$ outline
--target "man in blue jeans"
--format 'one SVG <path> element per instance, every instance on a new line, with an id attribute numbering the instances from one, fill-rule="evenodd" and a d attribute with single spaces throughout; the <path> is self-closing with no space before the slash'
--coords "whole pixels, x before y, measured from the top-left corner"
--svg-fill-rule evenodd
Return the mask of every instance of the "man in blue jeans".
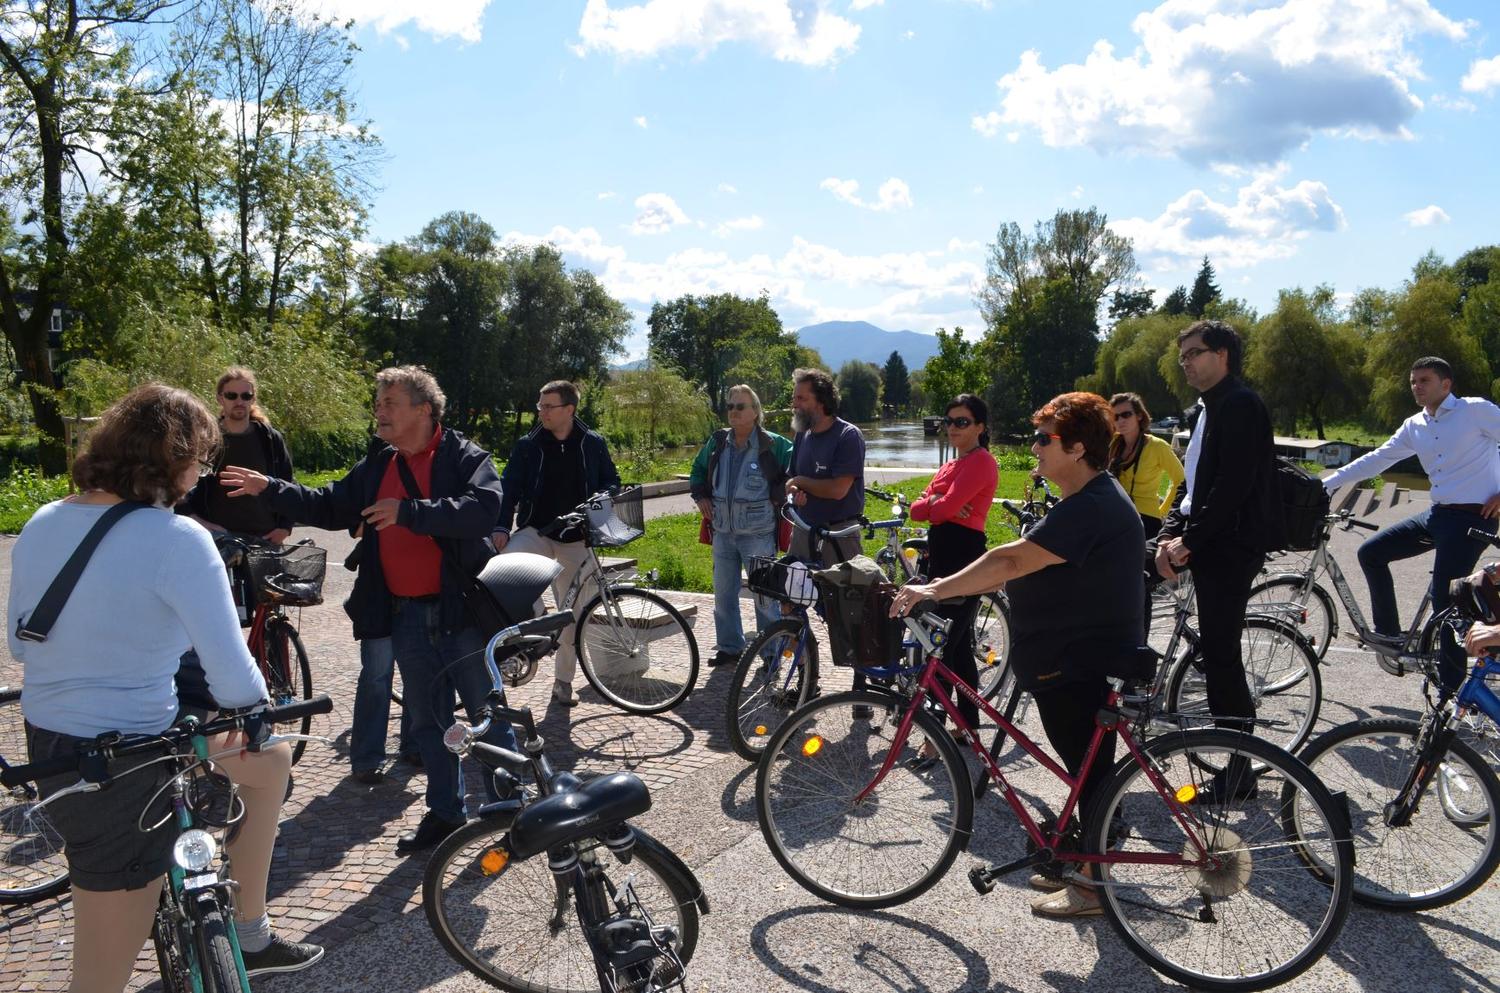
<path id="1" fill-rule="evenodd" d="M 342 479 L 315 490 L 232 466 L 220 473 L 232 496 L 264 494 L 273 509 L 301 523 L 328 529 L 348 528 L 363 521 L 359 565 L 349 608 L 358 640 L 389 637 L 402 676 L 404 705 L 411 716 L 411 731 L 427 774 L 427 811 L 417 828 L 400 836 L 396 851 L 403 854 L 431 848 L 465 822 L 465 790 L 459 760 L 442 746 L 442 733 L 454 721 L 454 692 L 473 715 L 491 688 L 482 657 L 484 638 L 467 614 L 462 599 L 462 577 L 476 574 L 494 551 L 488 539 L 501 505 L 500 485 L 489 453 L 440 422 L 447 398 L 427 370 L 409 366 L 382 370 L 377 376 L 375 415 L 383 449 L 363 459 Z M 509 724 L 496 722 L 484 740 L 513 750 L 517 744 Z M 493 777 L 485 776 L 486 792 L 494 798 Z"/>
<path id="2" fill-rule="evenodd" d="M 1453 395 L 1453 370 L 1446 360 L 1430 356 L 1417 359 L 1410 369 L 1410 387 L 1421 409 L 1406 420 L 1384 445 L 1322 479 L 1329 493 L 1346 484 L 1366 479 L 1414 454 L 1431 480 L 1431 506 L 1374 534 L 1361 545 L 1358 556 L 1370 590 L 1374 635 L 1365 639 L 1388 670 L 1402 674 L 1401 663 L 1385 661 L 1398 655 L 1405 642 L 1389 563 L 1435 550 L 1430 588 L 1434 613 L 1450 605 L 1449 583 L 1472 572 L 1485 545 L 1468 536 L 1470 527 L 1496 534 L 1500 490 L 1500 406 L 1480 398 Z M 1450 629 L 1443 630 L 1441 676 L 1446 684 L 1456 687 L 1463 677 L 1465 657 Z"/>

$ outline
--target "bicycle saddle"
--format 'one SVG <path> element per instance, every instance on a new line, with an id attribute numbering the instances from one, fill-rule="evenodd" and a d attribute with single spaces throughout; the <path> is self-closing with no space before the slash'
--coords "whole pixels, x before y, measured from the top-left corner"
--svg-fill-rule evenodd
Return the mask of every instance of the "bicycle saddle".
<path id="1" fill-rule="evenodd" d="M 537 601 L 563 568 L 555 559 L 533 553 L 515 552 L 492 556 L 476 577 L 476 581 L 485 587 L 500 609 L 512 622 L 532 618 Z"/>
<path id="2" fill-rule="evenodd" d="M 511 827 L 509 847 L 515 858 L 525 859 L 582 837 L 600 834 L 603 828 L 645 813 L 651 806 L 650 794 L 645 784 L 633 773 L 619 772 L 596 778 L 568 792 L 554 794 L 526 807 L 519 813 Z"/>

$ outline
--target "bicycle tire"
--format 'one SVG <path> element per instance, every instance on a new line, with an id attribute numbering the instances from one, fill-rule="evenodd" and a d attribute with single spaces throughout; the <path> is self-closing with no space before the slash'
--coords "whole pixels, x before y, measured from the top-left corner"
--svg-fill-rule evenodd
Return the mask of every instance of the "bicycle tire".
<path id="1" fill-rule="evenodd" d="M 226 920 L 221 909 L 216 906 L 204 913 L 197 923 L 195 940 L 198 947 L 199 964 L 203 982 L 204 993 L 241 993 L 241 987 L 234 949 L 229 937 Z"/>
<path id="2" fill-rule="evenodd" d="M 427 865 L 423 881 L 423 904 L 430 927 L 450 956 L 478 978 L 512 993 L 555 993 L 598 990 L 599 983 L 589 946 L 580 926 L 570 891 L 559 906 L 559 884 L 543 856 L 521 861 L 510 860 L 488 876 L 482 862 L 489 852 L 504 852 L 507 824 L 477 819 L 455 832 L 438 845 Z M 678 936 L 677 952 L 685 963 L 691 958 L 698 939 L 698 908 L 689 885 L 656 850 L 657 843 L 637 827 L 637 838 L 628 867 L 603 845 L 591 850 L 622 876 L 634 875 L 637 895 L 657 924 L 675 925 Z"/>
<path id="3" fill-rule="evenodd" d="M 1341 810 L 1327 788 L 1292 754 L 1246 734 L 1209 728 L 1153 738 L 1144 748 L 1148 773 L 1128 755 L 1091 805 L 1083 838 L 1086 852 L 1114 852 L 1159 858 L 1165 851 L 1197 856 L 1199 836 L 1216 855 L 1217 863 L 1195 865 L 1119 862 L 1101 864 L 1101 903 L 1111 924 L 1128 946 L 1154 969 L 1191 988 L 1216 991 L 1261 990 L 1290 980 L 1314 964 L 1337 936 L 1347 916 L 1352 892 L 1353 846 L 1344 835 Z M 1235 755 L 1245 756 L 1285 784 L 1274 790 L 1263 775 L 1258 797 L 1211 805 L 1167 803 L 1151 780 L 1159 774 L 1169 792 L 1203 788 L 1209 767 L 1222 766 Z M 1301 805 L 1305 816 L 1295 831 L 1284 816 L 1289 805 Z M 1286 951 L 1269 950 L 1268 944 L 1288 937 Z M 1202 836 L 1189 835 L 1183 821 L 1203 827 Z M 1325 873 L 1309 870 L 1308 852 Z"/>
<path id="4" fill-rule="evenodd" d="M 620 587 L 601 591 L 583 609 L 575 631 L 575 647 L 579 664 L 590 686 L 609 703 L 625 711 L 640 714 L 655 714 L 670 710 L 685 700 L 694 689 L 699 667 L 698 647 L 691 626 L 678 609 L 656 593 L 632 587 Z"/>
<path id="5" fill-rule="evenodd" d="M 266 625 L 264 640 L 266 658 L 263 667 L 272 706 L 278 706 L 301 700 L 310 700 L 313 694 L 310 661 L 296 629 L 285 617 L 274 617 Z M 292 743 L 292 765 L 298 764 L 308 742 L 296 741 Z M 312 716 L 302 717 L 298 730 L 303 736 L 311 733 Z M 285 657 L 287 644 L 292 648 L 295 663 Z"/>
<path id="6" fill-rule="evenodd" d="M 14 789 L 0 788 L 0 904 L 31 904 L 63 892 L 69 887 L 68 870 L 61 836 L 52 825 L 45 808 L 38 808 L 39 799 L 31 783 Z"/>
<path id="7" fill-rule="evenodd" d="M 1258 718 L 1283 722 L 1279 725 L 1257 725 L 1255 735 L 1294 753 L 1306 742 L 1316 724 L 1322 701 L 1321 668 L 1309 644 L 1291 626 L 1267 617 L 1250 617 L 1246 619 L 1242 643 L 1242 657 L 1249 687 Z M 1213 719 L 1207 706 L 1205 674 L 1197 643 L 1190 644 L 1173 663 L 1165 684 L 1165 705 L 1167 712 L 1203 720 Z"/>
<path id="8" fill-rule="evenodd" d="M 1304 616 L 1296 620 L 1296 625 L 1307 639 L 1320 660 L 1325 658 L 1329 647 L 1338 634 L 1338 614 L 1332 596 L 1326 588 L 1314 582 L 1304 595 L 1305 577 L 1300 574 L 1289 573 L 1274 575 L 1252 586 L 1247 607 L 1253 612 L 1256 604 L 1295 603 L 1302 607 Z"/>
<path id="9" fill-rule="evenodd" d="M 1008 597 L 999 591 L 982 595 L 974 618 L 972 646 L 975 654 L 978 674 L 977 690 L 986 701 L 993 701 L 1004 692 L 1008 694 L 1015 684 L 1015 675 L 1010 665 L 1011 652 L 1010 609 Z"/>
<path id="10" fill-rule="evenodd" d="M 1454 716 L 1454 724 L 1457 735 L 1493 768 L 1500 768 L 1500 738 L 1497 734 L 1497 728 L 1484 713 L 1474 711 Z M 1440 776 L 1438 794 L 1448 817 L 1456 823 L 1473 825 L 1489 812 L 1474 809 L 1466 802 L 1468 798 L 1454 792 L 1452 780 L 1446 776 Z M 1500 677 L 1491 676 L 1490 681 L 1494 689 L 1500 689 Z"/>
<path id="11" fill-rule="evenodd" d="M 1491 877 L 1500 861 L 1500 779 L 1479 754 L 1460 738 L 1454 737 L 1438 760 L 1445 766 L 1462 765 L 1462 775 L 1483 805 L 1485 815 L 1458 822 L 1449 817 L 1438 795 L 1440 770 L 1426 786 L 1410 823 L 1397 829 L 1384 823 L 1385 806 L 1394 801 L 1417 762 L 1428 762 L 1421 721 L 1379 717 L 1347 723 L 1322 734 L 1302 751 L 1303 759 L 1331 790 L 1343 792 L 1348 802 L 1356 854 L 1354 896 L 1359 902 L 1384 908 L 1415 911 L 1444 906 L 1468 896 Z"/>
<path id="12" fill-rule="evenodd" d="M 927 767 L 916 767 L 917 750 L 909 737 L 871 801 L 853 807 L 853 797 L 867 786 L 890 750 L 892 733 L 906 703 L 893 695 L 861 689 L 818 698 L 795 711 L 770 739 L 758 766 L 755 799 L 760 830 L 777 862 L 802 888 L 831 903 L 859 909 L 880 909 L 913 900 L 940 880 L 968 841 L 972 828 L 973 796 L 963 759 L 946 730 L 921 707 L 916 711 L 914 728 L 937 746 L 937 761 Z M 875 868 L 897 849 L 908 862 L 919 847 L 927 850 L 922 862 L 891 883 L 874 883 Z M 871 706 L 875 718 L 854 717 L 852 707 Z M 811 862 L 825 860 L 828 868 L 813 870 Z M 882 807 L 880 797 L 895 798 Z M 820 747 L 807 751 L 814 739 Z"/>
<path id="13" fill-rule="evenodd" d="M 806 619 L 785 616 L 756 634 L 739 658 L 727 693 L 725 715 L 728 740 L 735 753 L 750 761 L 758 760 L 769 738 L 785 719 L 806 701 L 810 687 L 816 685 L 818 669 L 817 640 L 810 635 L 806 638 L 807 658 L 797 658 L 796 648 L 807 625 Z M 764 658 L 767 650 L 774 656 L 774 663 Z"/>

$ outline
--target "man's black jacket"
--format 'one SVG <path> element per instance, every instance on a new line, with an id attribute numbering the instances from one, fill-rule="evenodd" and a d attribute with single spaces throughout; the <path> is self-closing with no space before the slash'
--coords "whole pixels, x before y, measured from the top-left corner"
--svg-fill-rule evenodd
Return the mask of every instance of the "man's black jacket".
<path id="1" fill-rule="evenodd" d="M 497 528 L 507 532 L 528 526 L 532 516 L 534 499 L 546 469 L 542 450 L 536 439 L 544 429 L 539 423 L 536 428 L 515 443 L 503 474 L 503 501 L 500 507 Z M 596 493 L 621 486 L 621 479 L 609 453 L 606 439 L 575 416 L 574 432 L 582 432 L 581 450 L 586 491 L 580 495 L 580 502 Z"/>
<path id="2" fill-rule="evenodd" d="M 1202 396 L 1207 421 L 1203 438 L 1191 495 L 1191 515 L 1184 518 L 1179 507 L 1172 510 L 1161 529 L 1163 536 L 1180 536 L 1194 558 L 1224 554 L 1252 555 L 1283 546 L 1283 519 L 1276 489 L 1273 433 L 1268 411 L 1258 395 L 1233 376 L 1227 376 Z"/>
<path id="3" fill-rule="evenodd" d="M 287 444 L 283 435 L 271 426 L 253 418 L 250 421 L 250 429 L 260 439 L 266 462 L 266 476 L 291 481 L 294 475 L 293 461 Z M 178 513 L 184 513 L 207 519 L 208 507 L 208 495 L 210 488 L 219 486 L 217 470 L 224 468 L 222 454 L 217 462 L 215 475 L 201 479 L 176 507 Z M 277 529 L 289 529 L 294 525 L 291 519 L 273 510 L 273 520 Z"/>
<path id="4" fill-rule="evenodd" d="M 433 460 L 429 499 L 402 499 L 396 522 L 418 534 L 434 536 L 448 561 L 472 577 L 494 553 L 489 540 L 501 503 L 500 483 L 489 453 L 455 431 L 445 428 Z M 277 512 L 286 514 L 298 523 L 331 530 L 354 528 L 361 520 L 361 511 L 376 502 L 380 484 L 397 450 L 387 445 L 358 462 L 344 478 L 315 490 L 284 480 L 272 480 L 263 497 Z M 367 526 L 358 544 L 359 564 L 352 594 L 346 608 L 352 618 L 355 639 L 385 637 L 391 633 L 391 604 L 379 553 L 379 531 Z M 444 633 L 458 630 L 468 623 L 455 570 L 447 567 L 442 572 L 441 621 Z"/>

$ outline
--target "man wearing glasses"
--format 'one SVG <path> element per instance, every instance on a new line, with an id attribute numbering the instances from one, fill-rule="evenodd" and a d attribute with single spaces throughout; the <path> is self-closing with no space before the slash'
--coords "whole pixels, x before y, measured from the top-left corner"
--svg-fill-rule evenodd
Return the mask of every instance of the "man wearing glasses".
<path id="1" fill-rule="evenodd" d="M 219 377 L 216 393 L 221 412 L 222 447 L 218 461 L 179 505 L 178 512 L 188 514 L 212 531 L 225 532 L 280 544 L 291 534 L 292 521 L 259 500 L 229 499 L 224 487 L 218 484 L 217 474 L 225 465 L 252 469 L 269 477 L 291 481 L 293 477 L 292 457 L 284 437 L 272 427 L 256 400 L 258 391 L 255 373 L 247 368 L 235 367 L 227 370 Z"/>
<path id="2" fill-rule="evenodd" d="M 1199 320 L 1178 335 L 1179 362 L 1189 385 L 1201 394 L 1202 407 L 1185 457 L 1186 495 L 1164 522 L 1155 555 L 1155 568 L 1165 579 L 1176 579 L 1176 569 L 1191 569 L 1194 578 L 1209 711 L 1225 726 L 1251 731 L 1243 722 L 1256 716 L 1243 665 L 1240 645 L 1250 588 L 1262 567 L 1267 549 L 1282 547 L 1282 518 L 1274 487 L 1274 445 L 1270 416 L 1260 397 L 1239 380 L 1244 345 L 1232 327 L 1218 320 Z M 1229 764 L 1204 788 L 1213 800 L 1249 799 L 1258 791 L 1249 763 Z"/>
<path id="3" fill-rule="evenodd" d="M 537 402 L 537 427 L 515 443 L 501 478 L 503 498 L 493 538 L 497 551 L 524 551 L 552 557 L 564 566 L 551 587 L 558 604 L 588 557 L 582 534 L 560 531 L 556 521 L 595 493 L 622 485 L 604 438 L 577 418 L 579 391 L 573 383 L 560 380 L 543 385 Z M 580 700 L 572 685 L 577 670 L 573 626 L 564 629 L 555 659 L 554 701 L 565 707 L 574 707 Z M 590 586 L 581 591 L 577 607 L 587 602 L 594 591 Z"/>

